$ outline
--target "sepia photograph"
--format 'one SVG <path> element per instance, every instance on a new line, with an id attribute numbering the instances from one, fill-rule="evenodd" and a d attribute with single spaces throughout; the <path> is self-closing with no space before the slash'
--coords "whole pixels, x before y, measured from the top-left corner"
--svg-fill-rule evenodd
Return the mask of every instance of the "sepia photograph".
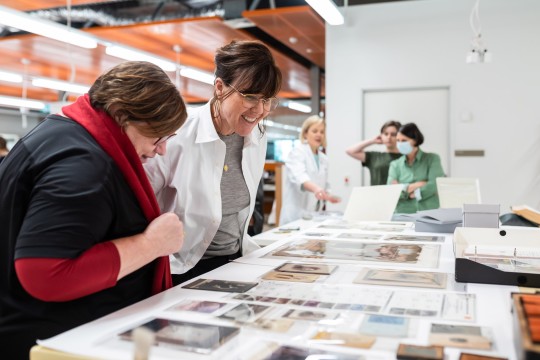
<path id="1" fill-rule="evenodd" d="M 443 273 L 404 270 L 382 269 L 374 269 L 364 268 L 353 281 L 354 283 L 361 284 L 396 286 L 432 288 L 445 289 L 447 281 L 447 274 Z"/>
<path id="2" fill-rule="evenodd" d="M 401 344 L 399 346 L 397 352 L 397 359 L 402 360 L 444 360 L 444 348 L 441 346 L 423 346 L 407 344 Z"/>
<path id="3" fill-rule="evenodd" d="M 275 269 L 277 271 L 287 272 L 302 273 L 310 274 L 329 275 L 338 267 L 335 265 L 320 264 L 308 263 L 294 263 L 288 262 L 280 266 Z"/>
<path id="4" fill-rule="evenodd" d="M 376 340 L 375 336 L 364 335 L 356 333 L 339 332 L 329 331 L 318 331 L 311 339 L 311 343 L 324 345 L 324 344 L 357 348 L 368 349 L 372 347 Z"/>
<path id="5" fill-rule="evenodd" d="M 310 283 L 314 282 L 319 279 L 320 275 L 313 274 L 299 273 L 290 272 L 276 271 L 270 271 L 262 276 L 262 279 L 267 280 L 274 281 L 278 281 L 299 282 Z"/>
<path id="6" fill-rule="evenodd" d="M 319 239 L 298 239 L 284 245 L 267 255 L 265 257 L 283 257 L 313 259 L 328 260 L 343 260 L 398 263 L 415 264 L 419 262 L 421 254 L 427 250 L 427 254 L 423 258 L 422 265 L 433 267 L 438 263 L 439 245 L 382 243 L 378 244 L 350 241 L 330 241 Z"/>
<path id="7" fill-rule="evenodd" d="M 298 310 L 290 309 L 281 317 L 285 318 L 297 320 L 317 321 L 326 320 L 332 320 L 336 318 L 339 314 L 328 313 L 320 311 L 315 311 L 306 309 L 304 310 Z"/>
<path id="8" fill-rule="evenodd" d="M 295 360 L 318 359 L 328 359 L 351 360 L 357 360 L 364 359 L 364 357 L 359 355 L 352 355 L 344 354 L 336 352 L 306 348 L 296 347 L 283 345 L 276 349 L 269 355 L 263 358 L 263 360 Z"/>
<path id="9" fill-rule="evenodd" d="M 387 235 L 389 236 L 385 236 L 384 240 L 387 241 L 409 241 L 430 242 L 444 242 L 445 238 L 444 236 L 436 236 L 414 235 Z"/>
<path id="10" fill-rule="evenodd" d="M 211 301 L 187 300 L 175 305 L 168 309 L 170 311 L 188 311 L 204 313 L 212 313 L 228 304 L 226 303 Z"/>
<path id="11" fill-rule="evenodd" d="M 252 320 L 259 315 L 270 308 L 271 306 L 252 304 L 243 303 L 236 306 L 218 317 L 223 319 L 230 320 L 237 322 L 247 322 Z"/>
<path id="12" fill-rule="evenodd" d="M 484 335 L 483 329 L 479 326 L 458 325 L 440 324 L 432 323 L 429 340 L 432 345 L 449 346 L 454 347 L 487 350 L 491 349 L 492 345 L 491 339 Z"/>
<path id="13" fill-rule="evenodd" d="M 222 326 L 164 319 L 158 318 L 141 325 L 155 332 L 155 346 L 173 347 L 183 351 L 205 354 L 209 354 L 231 339 L 239 333 L 239 327 Z M 130 330 L 120 334 L 119 337 L 124 340 L 133 341 L 132 335 L 134 328 Z"/>
<path id="14" fill-rule="evenodd" d="M 239 293 L 243 293 L 259 284 L 255 282 L 249 282 L 229 281 L 225 280 L 203 279 L 199 279 L 185 285 L 181 288 L 203 290 L 224 292 Z"/>

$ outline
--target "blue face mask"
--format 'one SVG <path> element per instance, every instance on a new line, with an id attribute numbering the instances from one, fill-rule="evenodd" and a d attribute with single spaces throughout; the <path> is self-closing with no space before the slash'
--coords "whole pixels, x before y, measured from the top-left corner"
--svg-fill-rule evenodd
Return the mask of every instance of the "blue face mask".
<path id="1" fill-rule="evenodd" d="M 397 142 L 397 148 L 400 153 L 404 155 L 406 155 L 410 154 L 413 150 L 413 148 L 409 141 L 404 141 L 400 142 Z"/>

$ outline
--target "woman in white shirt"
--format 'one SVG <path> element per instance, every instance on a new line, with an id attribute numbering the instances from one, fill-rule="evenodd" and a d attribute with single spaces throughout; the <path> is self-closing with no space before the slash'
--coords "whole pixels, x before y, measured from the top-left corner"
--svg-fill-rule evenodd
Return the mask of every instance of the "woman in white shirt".
<path id="1" fill-rule="evenodd" d="M 304 121 L 300 135 L 301 145 L 293 149 L 289 155 L 285 163 L 286 167 L 286 176 L 284 189 L 282 206 L 279 223 L 285 224 L 300 218 L 306 213 L 321 210 L 323 201 L 329 201 L 334 204 L 341 200 L 337 197 L 330 195 L 327 182 L 328 174 L 328 157 L 321 151 L 321 147 L 326 147 L 325 130 L 325 124 L 323 119 L 315 114 Z"/>
<path id="2" fill-rule="evenodd" d="M 268 48 L 259 41 L 234 41 L 216 50 L 215 62 L 214 97 L 202 107 L 188 109 L 188 120 L 168 144 L 166 157 L 149 159 L 145 167 L 162 211 L 174 211 L 184 223 L 185 237 L 182 249 L 171 257 L 171 271 L 175 285 L 212 270 L 242 255 L 256 247 L 247 234 L 249 220 L 254 209 L 257 188 L 263 173 L 267 143 L 263 127 L 259 124 L 278 104 L 277 94 L 281 86 L 281 75 Z"/>

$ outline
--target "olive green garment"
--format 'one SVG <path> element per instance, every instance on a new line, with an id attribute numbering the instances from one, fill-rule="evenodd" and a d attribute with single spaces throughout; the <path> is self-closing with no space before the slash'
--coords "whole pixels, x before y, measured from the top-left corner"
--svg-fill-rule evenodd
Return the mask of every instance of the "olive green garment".
<path id="1" fill-rule="evenodd" d="M 370 179 L 371 185 L 386 185 L 387 183 L 389 168 L 390 163 L 394 160 L 400 158 L 402 155 L 399 153 L 377 152 L 365 152 L 365 161 L 361 163 L 363 166 L 368 168 L 370 172 Z"/>
<path id="2" fill-rule="evenodd" d="M 409 165 L 406 160 L 406 156 L 402 156 L 398 159 L 391 162 L 389 169 L 389 174 L 387 182 L 390 185 L 394 179 L 401 184 L 408 184 L 420 181 L 427 181 L 427 184 L 420 188 L 421 200 L 414 199 L 410 199 L 406 191 L 402 191 L 401 195 L 396 208 L 395 213 L 414 213 L 421 210 L 426 210 L 439 208 L 439 200 L 436 185 L 436 178 L 445 176 L 441 163 L 439 155 L 432 153 L 424 153 L 420 148 L 413 163 Z"/>

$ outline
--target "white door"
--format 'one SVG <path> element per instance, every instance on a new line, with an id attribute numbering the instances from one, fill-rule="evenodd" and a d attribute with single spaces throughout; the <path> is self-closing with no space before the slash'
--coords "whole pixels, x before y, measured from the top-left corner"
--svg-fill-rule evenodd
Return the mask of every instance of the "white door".
<path id="1" fill-rule="evenodd" d="M 425 138 L 424 144 L 420 147 L 426 152 L 433 152 L 440 155 L 443 168 L 446 174 L 450 174 L 450 151 L 449 146 L 450 142 L 449 121 L 449 87 L 437 87 L 435 88 L 422 88 L 367 90 L 363 94 L 363 135 L 364 139 L 372 138 L 379 134 L 382 124 L 389 120 L 397 120 L 403 124 L 413 122 L 418 126 Z M 369 170 L 364 168 L 362 176 L 362 185 L 369 185 Z M 371 151 L 385 151 L 384 145 L 373 145 L 366 150 Z"/>

